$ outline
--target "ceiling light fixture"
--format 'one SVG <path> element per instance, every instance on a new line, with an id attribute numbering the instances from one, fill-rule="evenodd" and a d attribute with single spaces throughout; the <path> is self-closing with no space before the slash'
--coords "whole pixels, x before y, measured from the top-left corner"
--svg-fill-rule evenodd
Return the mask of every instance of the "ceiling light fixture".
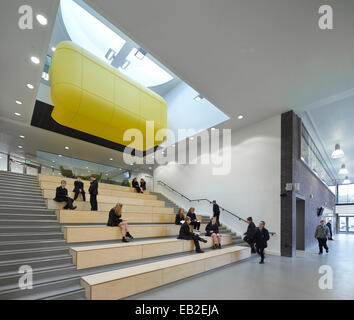
<path id="1" fill-rule="evenodd" d="M 145 56 L 147 53 L 144 49 L 140 48 L 141 49 L 138 49 L 134 55 L 140 60 L 142 60 Z"/>
<path id="2" fill-rule="evenodd" d="M 37 64 L 41 63 L 40 62 L 39 58 L 34 56 L 32 56 L 31 59 L 32 63 Z"/>
<path id="3" fill-rule="evenodd" d="M 19 149 L 22 149 L 24 147 L 22 146 L 18 146 Z"/>
<path id="4" fill-rule="evenodd" d="M 200 94 L 195 97 L 194 98 L 195 101 L 198 102 L 202 100 L 203 98 Z"/>
<path id="5" fill-rule="evenodd" d="M 345 184 L 350 184 L 351 182 L 348 177 L 349 176 L 346 176 L 343 182 Z"/>
<path id="6" fill-rule="evenodd" d="M 335 147 L 335 149 L 332 153 L 331 157 L 335 159 L 336 159 L 344 157 L 344 151 L 342 150 L 341 149 L 339 144 L 336 144 Z"/>
<path id="7" fill-rule="evenodd" d="M 71 149 L 69 147 L 65 146 L 65 149 L 67 150 Z"/>
<path id="8" fill-rule="evenodd" d="M 18 136 L 23 139 L 26 137 L 23 135 Z"/>
<path id="9" fill-rule="evenodd" d="M 58 157 L 62 157 L 62 155 L 58 155 Z"/>
<path id="10" fill-rule="evenodd" d="M 108 159 L 111 161 L 113 161 L 113 158 Z"/>
<path id="11" fill-rule="evenodd" d="M 37 21 L 42 25 L 47 25 L 48 21 L 46 17 L 40 14 L 39 13 L 36 17 Z"/>
<path id="12" fill-rule="evenodd" d="M 18 100 L 14 101 L 17 103 L 15 104 L 22 105 L 22 102 Z"/>
<path id="13" fill-rule="evenodd" d="M 217 129 L 213 127 L 213 128 L 210 129 L 213 131 L 215 131 Z"/>
<path id="14" fill-rule="evenodd" d="M 342 164 L 340 171 L 339 169 L 339 174 L 343 174 L 344 175 L 348 174 L 348 171 L 345 165 L 346 164 Z"/>
<path id="15" fill-rule="evenodd" d="M 194 140 L 194 137 L 190 137 L 190 140 Z"/>
<path id="16" fill-rule="evenodd" d="M 15 112 L 14 115 L 19 116 L 21 116 L 21 114 L 17 112 Z"/>
<path id="17" fill-rule="evenodd" d="M 237 119 L 241 120 L 245 117 L 243 115 L 239 115 L 238 114 Z"/>
<path id="18" fill-rule="evenodd" d="M 55 47 L 51 47 L 52 52 L 53 52 L 57 49 Z"/>
<path id="19" fill-rule="evenodd" d="M 35 87 L 31 84 L 27 84 L 26 86 L 30 89 L 33 90 L 34 88 Z"/>

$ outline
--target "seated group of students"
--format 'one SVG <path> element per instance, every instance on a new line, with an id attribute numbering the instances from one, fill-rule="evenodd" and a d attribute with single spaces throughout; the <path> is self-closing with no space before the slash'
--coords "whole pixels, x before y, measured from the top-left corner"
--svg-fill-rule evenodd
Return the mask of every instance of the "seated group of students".
<path id="1" fill-rule="evenodd" d="M 195 209 L 191 207 L 186 216 L 184 214 L 184 210 L 180 208 L 176 216 L 175 225 L 181 225 L 178 237 L 178 239 L 189 240 L 193 240 L 195 245 L 196 251 L 198 253 L 204 253 L 200 248 L 199 241 L 206 243 L 207 241 L 199 236 L 200 222 L 196 218 Z M 108 219 L 107 226 L 114 227 L 118 227 L 121 229 L 122 237 L 122 242 L 129 242 L 128 238 L 133 239 L 133 237 L 130 233 L 128 229 L 128 222 L 122 218 L 122 210 L 123 206 L 121 203 L 117 203 L 115 207 L 110 210 Z M 212 237 L 213 245 L 213 249 L 221 248 L 221 236 L 219 232 L 218 224 L 214 216 L 206 227 L 206 236 Z M 190 231 L 190 225 L 192 225 L 197 231 L 194 233 Z"/>
<path id="2" fill-rule="evenodd" d="M 74 187 L 73 191 L 75 194 L 73 199 L 69 196 L 68 191 L 66 188 L 66 181 L 62 180 L 60 186 L 56 188 L 56 195 L 53 200 L 57 202 L 65 202 L 68 204 L 62 209 L 69 210 L 75 210 L 77 207 L 72 204 L 78 197 L 81 193 L 83 201 L 86 201 L 86 194 L 84 188 L 84 184 L 81 179 L 81 177 L 77 177 L 77 179 L 74 183 Z M 98 182 L 93 174 L 90 178 L 90 185 L 89 189 L 90 197 L 91 211 L 97 211 L 98 209 L 97 199 L 98 191 Z M 132 182 L 133 189 L 134 187 L 138 193 L 143 193 L 146 189 L 146 183 L 142 177 L 140 181 L 140 187 L 136 177 Z"/>
<path id="3" fill-rule="evenodd" d="M 66 188 L 66 181 L 62 180 L 60 186 L 56 188 L 56 195 L 53 200 L 57 202 L 66 202 L 67 204 L 62 209 L 69 210 L 75 210 L 77 207 L 72 204 L 77 199 L 79 194 L 81 194 L 83 201 L 86 201 L 86 194 L 84 190 L 84 184 L 81 179 L 81 177 L 77 177 L 77 179 L 74 183 L 74 188 L 73 192 L 75 193 L 74 198 L 69 197 L 68 191 Z M 89 190 L 90 197 L 91 211 L 97 211 L 98 209 L 97 201 L 98 189 L 98 182 L 93 174 L 90 178 L 90 185 Z"/>

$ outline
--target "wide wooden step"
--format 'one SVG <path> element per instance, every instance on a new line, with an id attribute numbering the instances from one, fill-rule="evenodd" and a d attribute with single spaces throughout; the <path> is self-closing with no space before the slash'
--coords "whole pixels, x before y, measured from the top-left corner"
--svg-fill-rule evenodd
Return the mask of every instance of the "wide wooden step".
<path id="1" fill-rule="evenodd" d="M 173 208 L 166 208 L 163 201 L 151 200 L 143 200 L 143 202 L 139 202 L 140 199 L 121 198 L 117 198 L 113 201 L 109 202 L 101 202 L 98 196 L 98 211 L 109 211 L 118 202 L 123 203 L 123 211 L 125 207 L 142 207 L 136 212 L 152 212 L 152 207 L 159 208 L 156 212 L 166 212 L 165 209 L 169 209 L 169 212 L 173 212 Z M 46 199 L 46 205 L 48 209 L 55 210 L 59 210 L 66 206 L 66 202 L 57 202 L 52 199 Z M 82 211 L 87 211 L 91 210 L 90 203 L 88 199 L 86 202 L 80 201 L 75 201 L 73 206 L 77 206 L 77 210 Z"/>
<path id="2" fill-rule="evenodd" d="M 107 223 L 108 219 L 109 211 L 85 211 L 59 210 L 58 213 L 58 219 L 60 223 L 65 224 L 86 224 L 95 223 L 93 224 Z M 150 213 L 142 212 L 127 212 L 122 215 L 123 219 L 127 219 L 129 223 L 175 223 L 175 215 L 171 213 L 156 213 L 148 212 Z M 197 215 L 197 219 L 201 221 L 202 217 Z"/>
<path id="3" fill-rule="evenodd" d="M 173 238 L 166 239 L 152 240 L 123 243 L 90 246 L 74 247 L 70 247 L 70 252 L 73 257 L 73 261 L 77 269 L 82 269 L 117 263 L 166 255 L 190 251 L 194 250 L 194 243 L 190 240 L 181 240 Z M 222 236 L 222 245 L 228 245 L 232 243 L 232 234 L 227 234 Z M 208 241 L 207 243 L 200 242 L 201 248 L 210 248 L 212 245 L 211 237 L 202 237 Z"/>
<path id="4" fill-rule="evenodd" d="M 76 179 L 54 176 L 50 175 L 38 174 L 38 179 L 40 183 L 45 182 L 53 182 L 58 185 L 60 185 L 61 180 L 64 180 L 69 184 L 73 186 Z M 112 184 L 100 183 L 99 184 L 99 189 L 119 190 L 122 191 L 135 192 L 137 191 L 133 188 L 122 186 Z M 84 181 L 83 179 L 84 187 L 87 191 L 91 183 L 88 181 Z M 145 194 L 149 194 L 149 190 L 146 190 Z"/>
<path id="5" fill-rule="evenodd" d="M 63 226 L 62 229 L 64 233 L 64 237 L 67 243 L 100 241 L 117 240 L 122 238 L 121 231 L 119 227 L 111 227 L 99 225 L 82 225 L 80 226 Z M 176 236 L 179 234 L 180 226 L 172 224 L 142 224 L 140 225 L 130 225 L 128 229 L 132 235 L 136 238 L 148 238 L 161 237 Z M 201 230 L 205 230 L 205 225 L 201 225 Z"/>
<path id="6" fill-rule="evenodd" d="M 81 278 L 81 282 L 85 290 L 87 299 L 92 300 L 116 300 L 173 282 L 182 279 L 226 265 L 248 258 L 250 254 L 249 248 L 233 246 L 218 250 L 211 250 L 202 254 L 198 254 L 185 256 L 132 267 L 89 275 Z"/>
<path id="7" fill-rule="evenodd" d="M 99 186 L 99 195 L 108 196 L 119 197 L 139 199 L 156 200 L 158 196 L 145 193 L 132 192 L 128 190 L 123 191 L 119 190 L 101 189 Z M 46 182 L 41 182 L 40 186 L 42 191 L 43 196 L 46 198 L 55 198 L 55 191 L 58 186 L 60 186 L 60 183 Z M 71 197 L 74 197 L 74 192 L 71 191 L 75 188 L 73 184 L 67 184 L 66 187 Z M 85 188 L 86 195 L 89 196 L 88 189 L 89 188 Z M 81 199 L 81 195 L 79 195 L 79 199 Z"/>

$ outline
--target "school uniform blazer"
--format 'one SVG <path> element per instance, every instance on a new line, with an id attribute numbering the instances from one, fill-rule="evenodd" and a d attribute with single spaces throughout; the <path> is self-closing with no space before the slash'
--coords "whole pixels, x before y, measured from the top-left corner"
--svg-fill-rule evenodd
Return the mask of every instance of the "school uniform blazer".
<path id="1" fill-rule="evenodd" d="M 140 187 L 144 190 L 146 190 L 146 182 L 144 181 L 145 182 L 140 182 Z"/>
<path id="2" fill-rule="evenodd" d="M 135 188 L 139 188 L 139 183 L 136 181 L 132 181 L 132 187 Z"/>
<path id="3" fill-rule="evenodd" d="M 267 229 L 263 228 L 262 227 L 262 231 L 258 228 L 257 227 L 255 234 L 255 238 L 254 238 L 256 246 L 259 248 L 267 248 L 267 241 L 268 241 L 270 237 L 269 238 L 269 233 Z"/>
<path id="4" fill-rule="evenodd" d="M 191 221 L 193 221 L 197 220 L 196 214 L 191 212 L 189 212 L 188 211 L 187 216 L 191 218 Z"/>
<path id="5" fill-rule="evenodd" d="M 181 218 L 180 216 L 177 212 L 175 219 L 175 223 L 176 225 L 180 225 L 181 223 L 181 221 L 185 220 L 185 218 L 183 214 Z"/>
<path id="6" fill-rule="evenodd" d="M 98 195 L 98 182 L 99 181 L 95 180 L 90 183 L 89 192 L 92 195 Z"/>
<path id="7" fill-rule="evenodd" d="M 112 208 L 109 213 L 109 218 L 107 224 L 107 226 L 118 226 L 123 220 L 121 216 L 120 217 L 115 214 L 115 212 L 114 208 Z"/>
<path id="8" fill-rule="evenodd" d="M 189 224 L 185 223 L 184 222 L 181 226 L 179 233 L 178 239 L 191 240 L 193 239 L 194 234 L 190 231 Z"/>
<path id="9" fill-rule="evenodd" d="M 75 181 L 74 184 L 74 188 L 73 192 L 79 191 L 81 189 L 83 193 L 84 191 L 84 185 L 82 181 Z"/>
<path id="10" fill-rule="evenodd" d="M 219 229 L 217 223 L 213 224 L 210 222 L 209 222 L 206 227 L 205 229 L 206 233 L 206 236 L 211 236 L 211 231 L 212 231 L 216 234 L 220 233 L 219 232 Z"/>
<path id="11" fill-rule="evenodd" d="M 56 197 L 55 195 L 54 201 L 59 202 L 63 202 L 67 201 L 68 196 L 68 192 L 67 189 L 60 186 L 56 188 Z"/>

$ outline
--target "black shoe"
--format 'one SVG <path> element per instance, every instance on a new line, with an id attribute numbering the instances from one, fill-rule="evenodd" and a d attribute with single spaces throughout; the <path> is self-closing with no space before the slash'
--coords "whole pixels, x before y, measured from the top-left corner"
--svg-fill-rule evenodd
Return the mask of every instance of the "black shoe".
<path id="1" fill-rule="evenodd" d="M 201 240 L 203 243 L 207 243 L 208 241 L 205 239 L 201 238 L 200 242 Z"/>
<path id="2" fill-rule="evenodd" d="M 327 248 L 326 253 L 329 253 L 329 250 Z"/>
<path id="3" fill-rule="evenodd" d="M 319 252 L 319 255 L 322 255 L 323 253 L 324 252 Z"/>
<path id="4" fill-rule="evenodd" d="M 213 249 L 217 249 L 217 245 L 216 244 L 211 248 Z"/>
<path id="5" fill-rule="evenodd" d="M 127 231 L 126 236 L 129 237 L 131 239 L 133 239 L 133 236 L 128 232 Z"/>
<path id="6" fill-rule="evenodd" d="M 122 237 L 122 242 L 129 242 L 129 240 L 128 240 L 124 237 Z"/>
<path id="7" fill-rule="evenodd" d="M 218 248 L 221 249 L 221 244 L 220 245 L 219 243 Z"/>
<path id="8" fill-rule="evenodd" d="M 196 250 L 196 253 L 204 253 L 204 251 L 202 250 Z"/>
<path id="9" fill-rule="evenodd" d="M 75 206 L 70 210 L 74 210 L 77 209 L 77 206 Z"/>
<path id="10" fill-rule="evenodd" d="M 261 260 L 259 263 L 260 264 L 264 264 L 264 261 Z"/>

